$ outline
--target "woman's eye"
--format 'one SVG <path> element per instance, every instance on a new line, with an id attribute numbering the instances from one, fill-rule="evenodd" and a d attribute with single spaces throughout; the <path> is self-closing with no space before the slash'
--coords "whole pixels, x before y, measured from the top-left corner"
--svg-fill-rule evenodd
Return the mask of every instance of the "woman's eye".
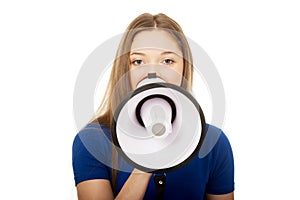
<path id="1" fill-rule="evenodd" d="M 169 65 L 174 63 L 174 60 L 170 59 L 164 59 L 163 63 L 166 64 L 168 64 Z"/>
<path id="2" fill-rule="evenodd" d="M 138 59 L 137 60 L 133 60 L 131 63 L 134 65 L 142 65 L 143 63 L 143 61 Z"/>

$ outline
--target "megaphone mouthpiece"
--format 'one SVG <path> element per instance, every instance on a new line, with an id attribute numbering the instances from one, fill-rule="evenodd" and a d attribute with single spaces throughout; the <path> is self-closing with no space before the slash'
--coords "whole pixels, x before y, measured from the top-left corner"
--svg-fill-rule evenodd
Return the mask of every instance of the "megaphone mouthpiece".
<path id="1" fill-rule="evenodd" d="M 137 84 L 137 88 L 138 88 L 145 85 L 152 83 L 156 83 L 165 82 L 164 80 L 158 77 L 157 77 L 156 73 L 148 73 L 147 77 L 146 77 L 143 79 Z"/>

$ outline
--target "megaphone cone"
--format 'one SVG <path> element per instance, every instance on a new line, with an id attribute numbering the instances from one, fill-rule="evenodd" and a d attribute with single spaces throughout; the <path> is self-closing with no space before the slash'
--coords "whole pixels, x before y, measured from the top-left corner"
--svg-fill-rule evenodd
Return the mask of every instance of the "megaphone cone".
<path id="1" fill-rule="evenodd" d="M 200 106 L 190 93 L 178 86 L 164 82 L 152 74 L 151 76 L 141 82 L 138 86 L 138 88 L 124 98 L 115 111 L 112 124 L 112 140 L 118 151 L 129 164 L 142 171 L 156 173 L 165 173 L 180 168 L 190 161 L 199 151 L 204 139 L 206 131 L 206 127 L 204 115 Z"/>

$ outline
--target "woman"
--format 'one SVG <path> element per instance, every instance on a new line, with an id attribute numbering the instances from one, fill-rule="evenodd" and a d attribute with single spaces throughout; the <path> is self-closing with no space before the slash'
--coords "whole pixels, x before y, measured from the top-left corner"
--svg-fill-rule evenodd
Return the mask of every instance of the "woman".
<path id="1" fill-rule="evenodd" d="M 139 16 L 131 22 L 121 40 L 111 73 L 107 89 L 101 105 L 95 118 L 91 120 L 89 124 L 78 133 L 74 140 L 73 149 L 73 167 L 78 196 L 78 200 L 97 199 L 155 199 L 157 194 L 152 174 L 134 169 L 119 156 L 111 144 L 110 130 L 115 106 L 131 91 L 136 88 L 141 79 L 145 74 L 134 74 L 135 69 L 147 68 L 154 71 L 150 66 L 164 66 L 182 76 L 182 79 L 174 78 L 161 72 L 157 73 L 167 82 L 178 85 L 186 90 L 191 91 L 193 72 L 192 58 L 190 48 L 181 28 L 174 20 L 163 14 L 152 15 L 147 13 Z M 222 200 L 233 199 L 234 181 L 234 172 L 233 157 L 229 141 L 221 130 L 211 125 L 207 125 L 207 136 L 212 137 L 218 137 L 218 142 L 212 146 L 210 152 L 203 158 L 196 157 L 185 166 L 173 172 L 167 174 L 167 183 L 164 193 L 164 199 L 199 199 Z M 127 170 L 117 170 L 122 168 Z"/>

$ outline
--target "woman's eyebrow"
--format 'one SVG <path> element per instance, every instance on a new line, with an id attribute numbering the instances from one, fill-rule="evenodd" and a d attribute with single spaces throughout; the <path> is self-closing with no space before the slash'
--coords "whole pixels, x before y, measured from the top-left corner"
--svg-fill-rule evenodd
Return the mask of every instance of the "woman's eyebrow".
<path id="1" fill-rule="evenodd" d="M 131 51 L 130 56 L 133 55 L 143 55 L 143 56 L 147 54 L 140 52 L 132 52 Z"/>
<path id="2" fill-rule="evenodd" d="M 175 52 L 169 51 L 164 51 L 166 52 L 162 52 L 161 55 L 172 54 L 176 56 L 181 56 Z"/>

